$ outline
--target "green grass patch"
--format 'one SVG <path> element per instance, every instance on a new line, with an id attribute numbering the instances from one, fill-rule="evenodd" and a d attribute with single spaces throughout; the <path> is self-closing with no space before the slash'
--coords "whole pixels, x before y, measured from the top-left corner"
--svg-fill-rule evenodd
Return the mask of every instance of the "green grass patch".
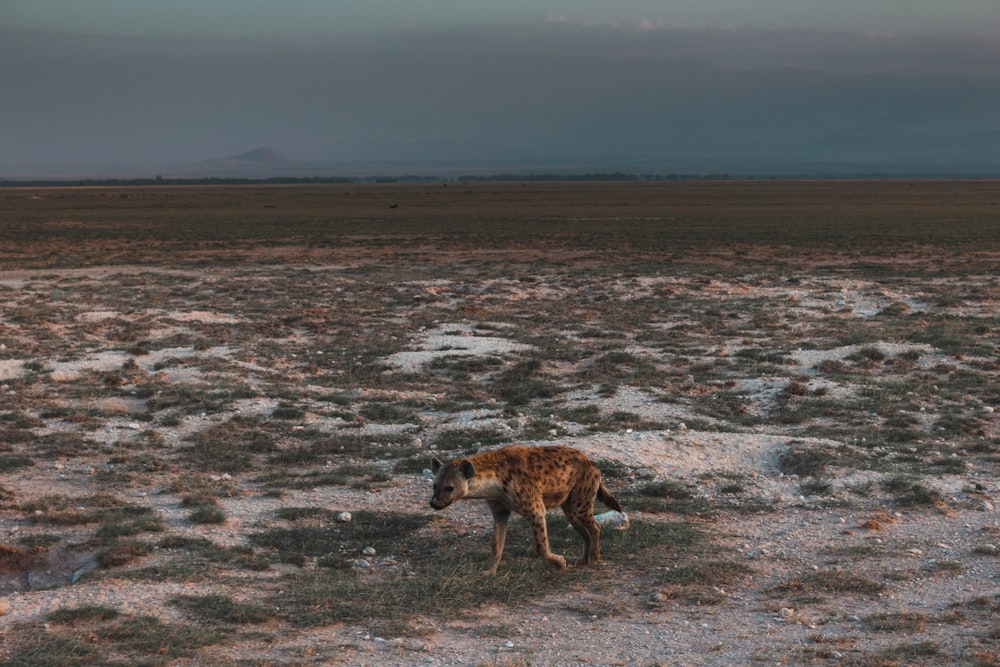
<path id="1" fill-rule="evenodd" d="M 192 523 L 199 524 L 220 524 L 225 523 L 227 516 L 224 510 L 220 507 L 218 499 L 213 495 L 200 493 L 186 495 L 182 499 L 182 506 L 192 509 L 188 518 Z"/>
<path id="2" fill-rule="evenodd" d="M 61 608 L 49 613 L 45 617 L 47 622 L 60 625 L 105 621 L 116 619 L 121 615 L 117 608 L 104 605 L 81 605 L 83 606 Z"/>
<path id="3" fill-rule="evenodd" d="M 450 451 L 455 450 L 461 450 L 466 451 L 471 449 L 490 448 L 497 446 L 509 441 L 511 433 L 492 428 L 476 428 L 472 429 L 450 428 L 439 432 L 433 440 L 438 450 Z"/>
<path id="4" fill-rule="evenodd" d="M 256 603 L 240 602 L 221 594 L 200 595 L 181 595 L 171 598 L 171 603 L 196 620 L 213 624 L 243 625 L 264 623 L 269 621 L 272 617 L 265 607 Z"/>
<path id="5" fill-rule="evenodd" d="M 541 359 L 533 358 L 517 363 L 511 368 L 499 374 L 495 379 L 493 384 L 495 393 L 497 397 L 512 406 L 521 406 L 529 404 L 532 400 L 540 398 L 552 398 L 562 391 L 561 386 L 545 377 L 543 373 L 543 363 Z"/>
<path id="6" fill-rule="evenodd" d="M 397 424 L 414 422 L 419 420 L 415 413 L 412 409 L 392 403 L 385 403 L 377 402 L 366 404 L 358 411 L 359 415 L 370 421 L 381 423 L 388 423 Z"/>
<path id="7" fill-rule="evenodd" d="M 374 484 L 387 481 L 392 477 L 379 466 L 371 465 L 345 464 L 339 466 L 297 473 L 290 471 L 278 471 L 266 474 L 256 479 L 273 491 L 284 489 L 304 489 L 328 486 L 350 486 L 356 488 L 369 488 Z"/>
<path id="8" fill-rule="evenodd" d="M 358 511 L 354 514 L 351 522 L 320 526 L 296 526 L 289 528 L 275 528 L 248 536 L 251 542 L 258 547 L 276 550 L 280 559 L 286 562 L 297 562 L 305 558 L 317 558 L 322 564 L 339 567 L 346 559 L 355 558 L 363 547 L 372 546 L 378 551 L 398 549 L 403 546 L 409 533 L 423 526 L 431 519 L 431 515 L 388 512 Z"/>
<path id="9" fill-rule="evenodd" d="M 524 522 L 516 521 L 511 524 L 505 556 L 496 576 L 482 576 L 490 558 L 488 540 L 484 540 L 480 550 L 469 553 L 442 549 L 427 550 L 428 545 L 411 555 L 409 571 L 380 576 L 367 576 L 346 568 L 307 570 L 282 578 L 272 601 L 286 621 L 298 626 L 313 626 L 344 622 L 372 624 L 381 636 L 404 634 L 410 621 L 420 616 L 456 618 L 484 604 L 495 603 L 514 606 L 536 597 L 582 585 L 600 585 L 602 570 L 598 568 L 573 568 L 558 572 L 535 554 Z M 695 531 L 685 522 L 635 522 L 627 531 L 602 531 L 602 558 L 617 567 L 640 565 L 647 566 L 663 561 L 665 555 L 682 553 L 696 539 Z M 582 543 L 562 516 L 552 513 L 549 522 L 553 550 L 574 561 Z M 355 546 L 371 539 L 354 540 Z"/>
<path id="10" fill-rule="evenodd" d="M 390 433 L 374 435 L 355 433 L 338 433 L 331 436 L 322 438 L 309 443 L 275 451 L 267 458 L 271 464 L 295 466 L 306 465 L 340 456 L 365 459 L 390 457 L 399 458 L 408 456 L 416 450 L 408 446 L 413 437 L 405 433 Z"/>
<path id="11" fill-rule="evenodd" d="M 0 474 L 12 472 L 19 469 L 30 467 L 35 465 L 35 461 L 31 458 L 27 456 L 19 454 L 0 454 Z"/>
<path id="12" fill-rule="evenodd" d="M 927 486 L 911 475 L 899 474 L 882 480 L 881 487 L 892 495 L 895 502 L 900 505 L 920 505 L 927 506 L 940 504 L 943 500 L 941 494 L 935 490 Z"/>
<path id="13" fill-rule="evenodd" d="M 284 520 L 292 521 L 315 520 L 329 522 L 335 521 L 338 513 L 323 507 L 283 507 L 276 510 L 277 517 Z"/>
<path id="14" fill-rule="evenodd" d="M 708 511 L 708 505 L 702 500 L 695 497 L 691 489 L 683 483 L 671 480 L 648 482 L 640 486 L 633 492 L 623 495 L 618 499 L 630 510 L 653 513 L 672 513 L 686 515 L 693 515 L 702 514 Z"/>
<path id="15" fill-rule="evenodd" d="M 873 629 L 882 632 L 895 632 L 916 633 L 921 632 L 929 620 L 928 616 L 921 612 L 909 611 L 901 612 L 878 612 L 864 616 L 865 623 Z"/>
<path id="16" fill-rule="evenodd" d="M 276 448 L 275 439 L 272 434 L 263 429 L 263 425 L 253 420 L 236 417 L 224 423 L 209 427 L 191 436 L 191 446 L 182 448 L 181 452 L 186 459 L 203 471 L 236 472 L 253 469 L 255 465 L 255 455 L 273 452 Z"/>
<path id="17" fill-rule="evenodd" d="M 661 584 L 674 584 L 684 586 L 713 586 L 718 587 L 735 583 L 743 579 L 751 573 L 752 569 L 744 563 L 725 559 L 708 559 L 678 566 L 667 570 L 657 577 Z"/>
<path id="18" fill-rule="evenodd" d="M 211 524 L 215 525 L 224 524 L 227 519 L 227 515 L 221 507 L 203 506 L 195 509 L 190 513 L 188 519 L 195 524 Z"/>
<path id="19" fill-rule="evenodd" d="M 168 535 L 159 540 L 157 546 L 161 549 L 188 552 L 193 559 L 203 561 L 204 565 L 192 561 L 186 568 L 181 564 L 177 565 L 188 572 L 181 578 L 188 579 L 209 576 L 216 572 L 218 564 L 231 565 L 250 570 L 260 570 L 267 569 L 271 563 L 270 559 L 257 555 L 251 547 L 242 546 L 228 547 L 221 547 L 207 538 L 176 535 Z"/>
<path id="20" fill-rule="evenodd" d="M 46 631 L 42 626 L 26 626 L 8 634 L 5 640 L 4 658 L 0 658 L 0 667 L 90 667 L 101 664 L 112 664 L 102 652 L 92 644 L 78 637 Z"/>
<path id="21" fill-rule="evenodd" d="M 124 566 L 152 553 L 152 544 L 135 540 L 125 540 L 115 539 L 97 551 L 96 560 L 101 567 L 107 569 Z"/>
<path id="22" fill-rule="evenodd" d="M 233 401 L 258 397 L 258 393 L 248 385 L 237 383 L 224 386 L 175 384 L 152 384 L 140 385 L 132 392 L 135 397 L 145 399 L 148 412 L 153 413 L 170 410 L 184 414 L 217 414 L 227 409 Z"/>
<path id="23" fill-rule="evenodd" d="M 788 593 L 807 594 L 811 592 L 818 591 L 841 593 L 856 593 L 868 595 L 876 595 L 883 592 L 887 589 L 884 583 L 841 569 L 828 569 L 811 572 L 778 585 L 773 590 L 780 593 Z"/>

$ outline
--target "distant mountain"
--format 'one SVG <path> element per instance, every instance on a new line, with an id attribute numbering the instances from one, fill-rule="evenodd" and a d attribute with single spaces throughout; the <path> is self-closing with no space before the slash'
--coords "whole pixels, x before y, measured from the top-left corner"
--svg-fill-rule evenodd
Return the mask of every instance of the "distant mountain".
<path id="1" fill-rule="evenodd" d="M 170 177 L 217 177 L 262 178 L 295 175 L 307 166 L 288 158 L 274 150 L 266 147 L 261 147 L 235 155 L 213 158 L 187 165 L 182 165 L 165 170 Z"/>
<path id="2" fill-rule="evenodd" d="M 292 160 L 269 148 L 261 147 L 233 156 L 209 159 L 198 163 L 198 165 L 235 167 L 244 166 L 258 167 L 263 166 L 270 167 L 293 164 Z"/>

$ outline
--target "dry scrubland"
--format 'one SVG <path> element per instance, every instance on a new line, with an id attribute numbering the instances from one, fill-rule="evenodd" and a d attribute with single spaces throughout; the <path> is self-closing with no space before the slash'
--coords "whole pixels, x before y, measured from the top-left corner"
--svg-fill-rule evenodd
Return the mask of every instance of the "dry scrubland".
<path id="1" fill-rule="evenodd" d="M 0 665 L 351 664 L 556 665 L 584 664 L 995 665 L 1000 661 L 1000 525 L 997 510 L 1000 296 L 1000 183 L 902 182 L 256 186 L 252 187 L 0 189 Z M 522 441 L 573 444 L 598 459 L 608 485 L 633 518 L 629 531 L 604 531 L 602 566 L 558 573 L 532 554 L 524 521 L 514 521 L 498 576 L 485 579 L 491 519 L 473 502 L 435 514 L 429 505 L 428 460 Z M 554 550 L 578 557 L 581 542 L 555 512 L 549 520 Z"/>

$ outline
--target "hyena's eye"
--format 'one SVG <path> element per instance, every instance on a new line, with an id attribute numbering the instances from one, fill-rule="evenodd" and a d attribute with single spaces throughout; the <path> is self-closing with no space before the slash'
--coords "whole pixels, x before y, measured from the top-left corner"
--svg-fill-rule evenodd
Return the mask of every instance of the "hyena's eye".
<path id="1" fill-rule="evenodd" d="M 454 491 L 454 487 L 452 486 L 446 486 L 445 488 L 445 492 L 450 493 Z"/>

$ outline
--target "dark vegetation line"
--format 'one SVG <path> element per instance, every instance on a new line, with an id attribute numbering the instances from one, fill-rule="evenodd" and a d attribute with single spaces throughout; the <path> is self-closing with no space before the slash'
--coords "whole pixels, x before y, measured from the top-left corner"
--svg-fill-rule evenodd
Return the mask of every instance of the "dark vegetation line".
<path id="1" fill-rule="evenodd" d="M 887 180 L 908 179 L 948 179 L 953 178 L 965 180 L 989 179 L 996 176 L 974 176 L 950 174 L 892 174 L 877 172 L 862 172 L 853 174 L 807 175 L 786 174 L 776 175 L 755 175 L 718 173 L 696 174 L 639 174 L 619 172 L 582 174 L 561 174 L 557 173 L 529 174 L 507 173 L 491 175 L 468 175 L 456 177 L 407 175 L 354 177 L 286 177 L 252 178 L 228 177 L 174 178 L 159 177 L 143 178 L 65 179 L 0 179 L 0 188 L 37 187 L 162 186 L 218 185 L 282 185 L 455 182 L 460 183 L 495 182 L 625 182 L 758 180 L 763 181 L 786 180 L 806 180 L 883 179 Z"/>
<path id="2" fill-rule="evenodd" d="M 753 177 L 724 174 L 634 174 L 616 172 L 612 173 L 572 174 L 549 173 L 545 174 L 521 174 L 509 173 L 485 176 L 462 176 L 456 177 L 407 175 L 354 177 L 280 177 L 258 178 L 216 177 L 190 178 L 133 178 L 81 179 L 64 180 L 60 179 L 36 179 L 30 180 L 0 179 L 0 187 L 117 186 L 168 186 L 199 185 L 324 184 L 453 182 L 465 183 L 486 182 L 583 182 L 717 180 L 753 179 Z"/>

